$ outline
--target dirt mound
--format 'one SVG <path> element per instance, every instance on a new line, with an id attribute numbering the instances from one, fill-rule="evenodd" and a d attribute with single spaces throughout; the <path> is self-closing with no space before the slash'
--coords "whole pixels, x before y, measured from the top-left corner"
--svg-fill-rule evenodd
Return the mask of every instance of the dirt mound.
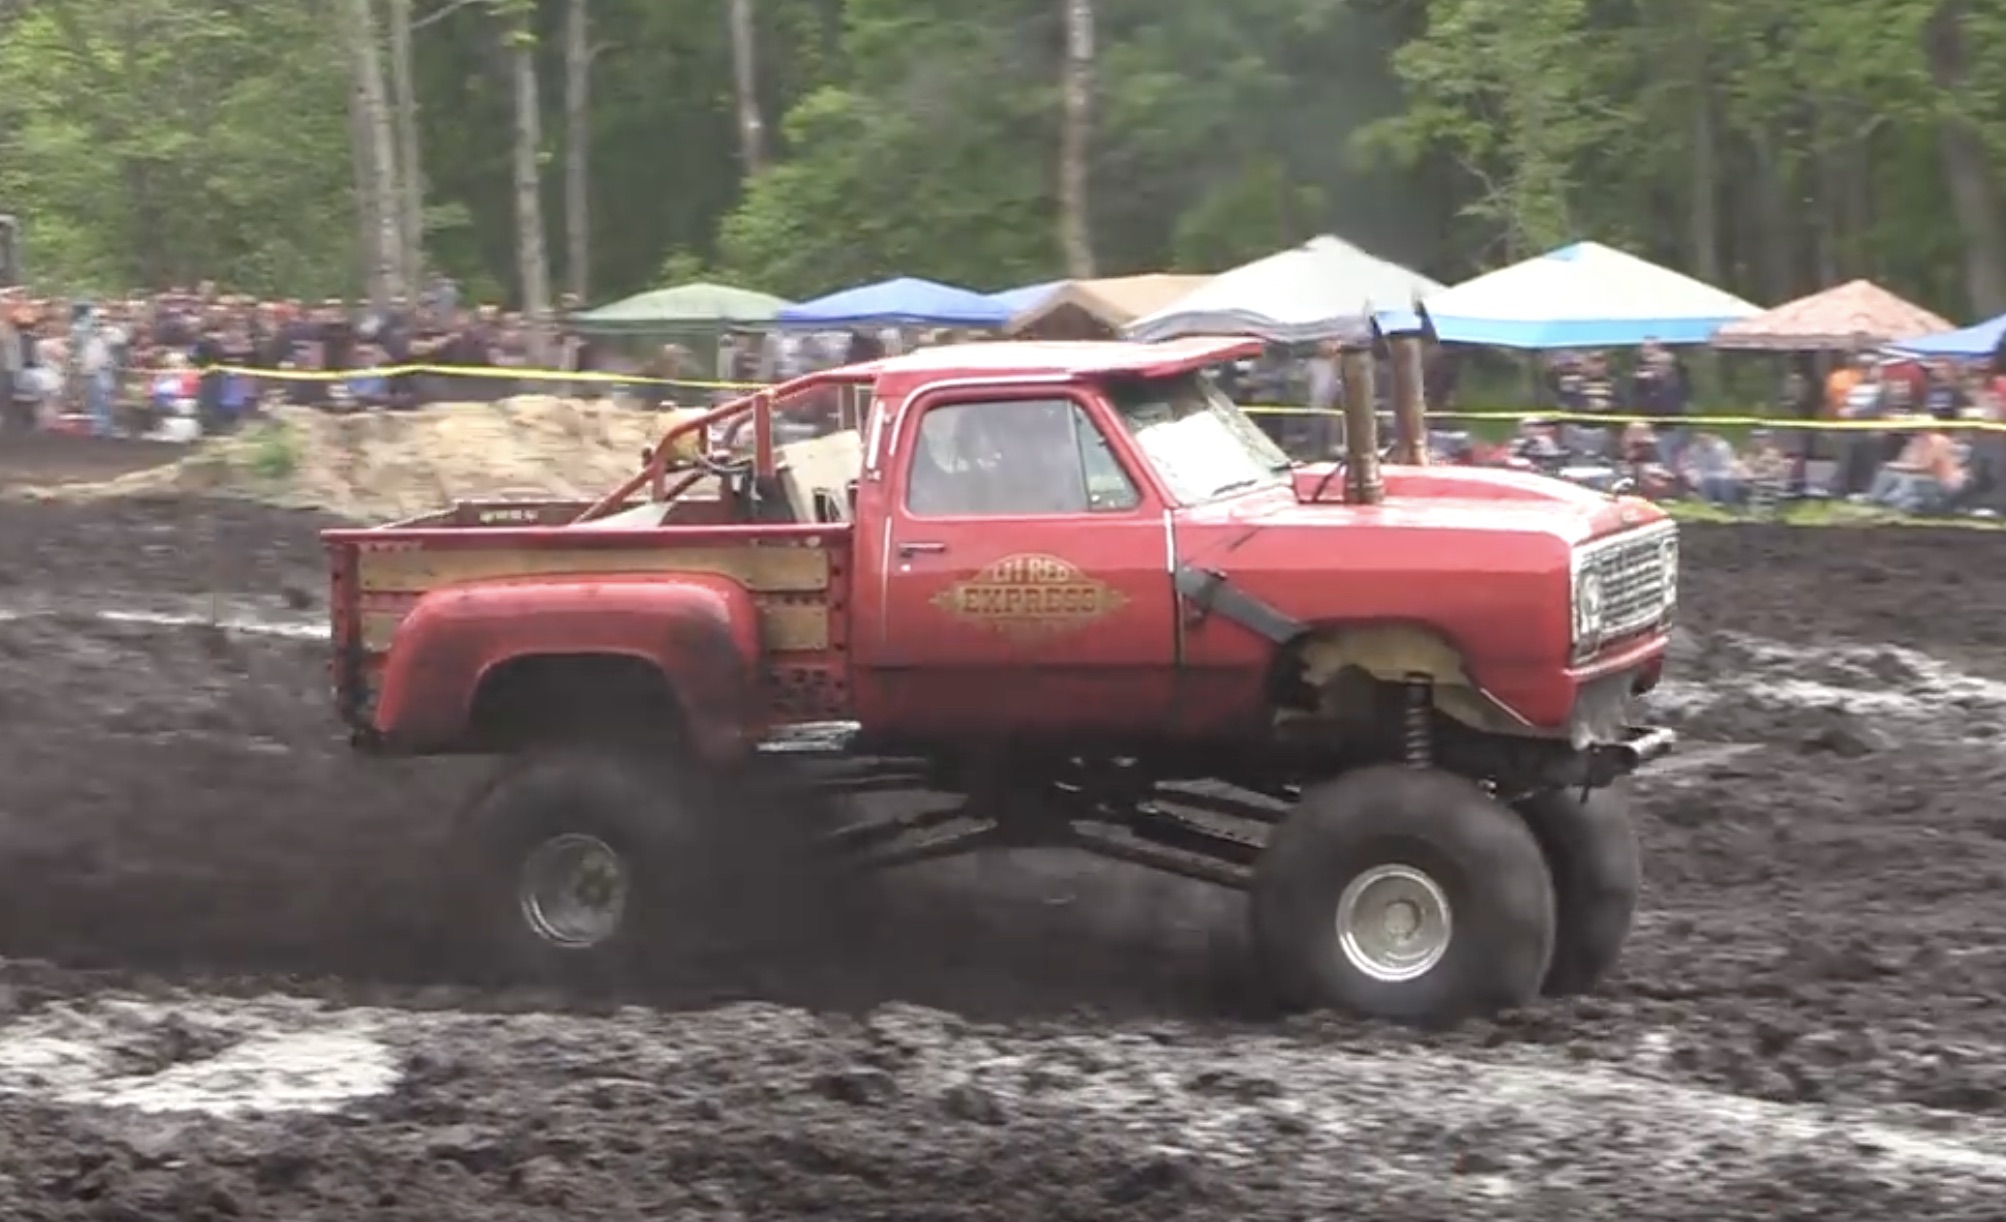
<path id="1" fill-rule="evenodd" d="M 1228 896 L 1088 861 L 1035 855 L 948 863 L 885 879 L 872 903 L 844 913 L 776 910 L 800 929 L 695 984 L 634 994 L 674 1010 L 739 996 L 858 1015 L 820 1018 L 764 1005 L 683 1014 L 581 1013 L 579 1000 L 441 984 L 458 967 L 438 921 L 446 819 L 481 766 L 352 758 L 325 704 L 317 515 L 163 498 L 8 505 L 0 522 L 0 839 L 0 956 L 61 958 L 64 968 L 1 968 L 0 1081 L 0 1213 L 29 1217 L 530 1217 L 558 1209 L 690 1216 L 1329 1216 L 1368 1199 L 1375 1217 L 1939 1217 L 1996 1201 L 2006 1178 L 2006 959 L 1991 932 L 2006 879 L 2006 752 L 1984 728 L 1999 721 L 1994 607 L 2006 605 L 2005 540 L 1969 532 L 1688 531 L 1680 656 L 1664 702 L 1695 742 L 1637 792 L 1648 874 L 1643 916 L 1618 979 L 1599 994 L 1427 1038 L 1324 1018 L 1244 1026 L 1233 1020 L 1240 914 Z M 313 1056 L 369 1065 L 380 1053 L 390 1082 L 339 1117 L 313 1114 Z M 253 1078 L 292 1092 L 261 1119 L 139 1105 Z M 261 632 L 105 618 L 142 604 L 162 619 L 223 609 Z"/>
<path id="2" fill-rule="evenodd" d="M 232 492 L 249 494 L 283 505 L 314 508 L 358 520 L 377 521 L 430 511 L 463 499 L 506 497 L 588 498 L 610 489 L 636 470 L 642 452 L 658 438 L 662 425 L 657 415 L 604 400 L 570 400 L 544 396 L 520 396 L 499 401 L 437 404 L 419 411 L 335 413 L 288 407 L 276 409 L 269 421 L 237 435 L 199 444 L 178 461 L 96 482 L 65 481 L 61 486 L 25 491 L 71 499 Z"/>

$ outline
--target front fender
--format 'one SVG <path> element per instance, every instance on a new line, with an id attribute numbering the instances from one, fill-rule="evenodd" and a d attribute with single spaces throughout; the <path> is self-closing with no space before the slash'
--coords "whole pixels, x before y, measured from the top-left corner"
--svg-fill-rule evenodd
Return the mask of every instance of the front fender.
<path id="1" fill-rule="evenodd" d="M 410 752 L 449 752 L 467 741 L 475 696 L 485 678 L 498 667 L 526 656 L 613 655 L 643 660 L 661 670 L 680 708 L 694 748 L 703 758 L 723 762 L 749 750 L 760 706 L 758 670 L 763 651 L 757 608 L 745 586 L 729 578 L 702 573 L 671 576 L 520 578 L 443 587 L 426 594 L 399 625 L 390 644 L 374 718 L 375 729 L 385 743 Z"/>

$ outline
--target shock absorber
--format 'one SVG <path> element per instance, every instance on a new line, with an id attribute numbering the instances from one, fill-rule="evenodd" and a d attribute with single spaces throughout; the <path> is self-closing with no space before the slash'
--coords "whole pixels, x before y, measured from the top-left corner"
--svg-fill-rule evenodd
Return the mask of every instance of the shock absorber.
<path id="1" fill-rule="evenodd" d="M 1432 681 L 1427 675 L 1410 673 L 1404 685 L 1403 730 L 1403 759 L 1411 767 L 1422 769 L 1431 767 L 1433 762 Z"/>

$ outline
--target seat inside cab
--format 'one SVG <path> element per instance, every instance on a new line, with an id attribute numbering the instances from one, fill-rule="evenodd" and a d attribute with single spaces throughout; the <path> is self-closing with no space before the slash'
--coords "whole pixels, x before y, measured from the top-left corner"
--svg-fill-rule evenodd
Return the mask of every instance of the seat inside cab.
<path id="1" fill-rule="evenodd" d="M 851 521 L 853 491 L 862 471 L 863 445 L 860 431 L 849 427 L 819 437 L 786 443 L 774 449 L 778 475 L 793 521 L 805 523 L 847 523 Z"/>

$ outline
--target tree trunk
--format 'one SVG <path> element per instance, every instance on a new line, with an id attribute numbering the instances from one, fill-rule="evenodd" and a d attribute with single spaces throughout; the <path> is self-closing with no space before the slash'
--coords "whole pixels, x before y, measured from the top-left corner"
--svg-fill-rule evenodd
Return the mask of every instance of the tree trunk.
<path id="1" fill-rule="evenodd" d="M 360 82 L 351 83 L 349 99 L 352 166 L 356 194 L 357 258 L 363 284 L 373 293 L 376 281 L 382 274 L 382 240 L 381 191 L 375 172 L 369 126 Z"/>
<path id="2" fill-rule="evenodd" d="M 1839 103 L 1829 100 L 1818 103 L 1812 125 L 1811 180 L 1817 185 L 1807 208 L 1815 236 L 1814 263 L 1817 282 L 1822 286 L 1838 285 L 1847 278 L 1845 222 L 1847 191 L 1845 160 L 1848 155 L 1844 120 L 1838 113 Z"/>
<path id="3" fill-rule="evenodd" d="M 515 114 L 513 172 L 517 225 L 517 260 L 523 312 L 528 321 L 530 362 L 538 368 L 548 368 L 550 359 L 550 286 L 544 222 L 541 201 L 541 138 L 539 89 L 532 5 L 518 5 L 509 30 L 509 50 L 513 67 Z"/>
<path id="4" fill-rule="evenodd" d="M 1782 143 L 1774 129 L 1765 125 L 1749 132 L 1753 173 L 1745 180 L 1750 190 L 1754 255 L 1764 300 L 1781 302 L 1797 296 L 1798 245 L 1792 219 L 1790 188 L 1794 173 L 1777 152 Z"/>
<path id="5" fill-rule="evenodd" d="M 590 242 L 590 94 L 592 50 L 590 46 L 588 0 L 568 0 L 564 54 L 565 72 L 565 170 L 566 275 L 568 294 L 581 306 L 589 300 Z"/>
<path id="6" fill-rule="evenodd" d="M 155 200 L 153 163 L 142 157 L 126 156 L 121 168 L 134 220 L 132 248 L 140 252 L 138 283 L 163 285 L 190 280 L 182 271 L 183 258 L 168 222 Z M 139 23 L 142 15 L 128 11 L 119 27 L 120 60 L 125 71 L 137 73 L 139 57 L 146 52 L 148 41 Z M 89 56 L 88 45 L 80 40 L 71 41 L 78 55 Z"/>
<path id="7" fill-rule="evenodd" d="M 1063 81 L 1064 110 L 1059 173 L 1060 185 L 1060 237 L 1070 278 L 1090 278 L 1096 273 L 1091 238 L 1089 166 L 1093 97 L 1095 81 L 1095 16 L 1092 0 L 1060 0 L 1064 5 L 1066 48 Z"/>
<path id="8" fill-rule="evenodd" d="M 412 42 L 412 0 L 390 0 L 390 46 L 399 193 L 398 222 L 405 291 L 415 290 L 425 273 L 424 242 L 425 183 L 418 128 L 418 112 Z"/>
<path id="9" fill-rule="evenodd" d="M 398 230 L 396 149 L 372 0 L 347 0 L 348 42 L 360 107 L 373 189 L 370 205 L 378 233 L 370 249 L 369 291 L 372 305 L 379 310 L 387 308 L 391 298 L 409 294 L 402 264 L 402 245 Z"/>
<path id="10" fill-rule="evenodd" d="M 2006 311 L 2006 226 L 2002 226 L 2000 185 L 1992 172 L 1984 139 L 1965 112 L 1969 100 L 1958 96 L 1965 88 L 1968 68 L 1964 34 L 1965 0 L 1947 0 L 1939 7 L 1927 31 L 1927 50 L 1934 82 L 1945 94 L 1938 136 L 1946 191 L 1965 246 L 1965 281 L 1973 309 L 1982 318 Z"/>
<path id="11" fill-rule="evenodd" d="M 730 0 L 729 9 L 737 110 L 744 170 L 748 178 L 759 173 L 766 165 L 766 143 L 763 116 L 757 89 L 757 53 L 753 0 Z"/>
<path id="12" fill-rule="evenodd" d="M 1694 274 L 1709 285 L 1721 283 L 1719 224 L 1719 161 L 1708 47 L 1708 34 L 1703 21 L 1704 6 L 1696 6 L 1687 38 L 1692 133 L 1689 234 Z"/>

